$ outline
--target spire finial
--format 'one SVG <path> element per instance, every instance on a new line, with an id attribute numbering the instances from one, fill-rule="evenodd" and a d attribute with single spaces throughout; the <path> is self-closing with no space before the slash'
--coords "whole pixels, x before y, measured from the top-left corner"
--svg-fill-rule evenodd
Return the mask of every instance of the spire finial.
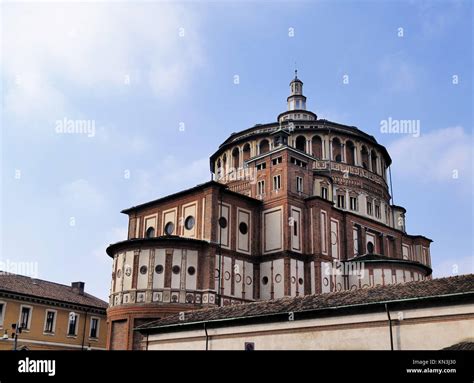
<path id="1" fill-rule="evenodd" d="M 297 79 L 297 72 L 296 61 L 295 64 L 295 79 Z"/>

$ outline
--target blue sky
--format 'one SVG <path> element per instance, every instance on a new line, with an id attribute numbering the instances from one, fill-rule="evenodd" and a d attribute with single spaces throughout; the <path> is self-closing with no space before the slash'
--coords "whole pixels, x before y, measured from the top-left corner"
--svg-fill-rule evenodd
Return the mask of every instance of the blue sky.
<path id="1" fill-rule="evenodd" d="M 323 2 L 215 2 L 159 3 L 155 2 L 2 3 L 2 109 L 1 262 L 36 262 L 40 278 L 67 284 L 78 279 L 86 282 L 86 290 L 107 299 L 112 265 L 105 251 L 106 245 L 126 238 L 127 218 L 120 210 L 210 179 L 208 157 L 229 134 L 261 123 L 272 122 L 284 109 L 296 61 L 310 109 L 323 118 L 355 126 L 374 136 L 391 152 L 395 204 L 407 207 L 407 230 L 413 234 L 422 234 L 433 239 L 432 254 L 435 276 L 473 272 L 472 87 L 473 56 L 472 27 L 473 12 L 471 2 L 371 2 L 349 1 Z M 420 120 L 421 136 L 380 133 L 380 121 L 388 118 Z M 88 120 L 95 124 L 95 135 L 57 133 L 57 120 Z"/>

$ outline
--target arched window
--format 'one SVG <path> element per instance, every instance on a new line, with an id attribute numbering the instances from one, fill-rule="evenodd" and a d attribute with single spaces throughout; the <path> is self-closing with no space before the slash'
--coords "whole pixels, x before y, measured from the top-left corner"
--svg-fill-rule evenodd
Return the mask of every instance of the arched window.
<path id="1" fill-rule="evenodd" d="M 237 147 L 232 150 L 232 164 L 233 168 L 238 169 L 240 164 L 240 154 L 239 147 L 238 149 Z"/>
<path id="2" fill-rule="evenodd" d="M 215 173 L 218 180 L 219 179 L 222 177 L 223 173 L 223 169 L 221 168 L 222 164 L 221 159 L 219 158 L 216 163 Z"/>
<path id="3" fill-rule="evenodd" d="M 322 159 L 322 141 L 320 137 L 316 135 L 312 139 L 312 153 L 314 157 L 318 159 Z"/>
<path id="4" fill-rule="evenodd" d="M 250 143 L 249 145 L 248 143 L 244 145 L 243 150 L 243 161 L 245 161 L 249 159 L 250 157 Z"/>
<path id="5" fill-rule="evenodd" d="M 222 158 L 222 175 L 225 176 L 227 171 L 227 156 L 224 152 L 224 154 Z"/>
<path id="6" fill-rule="evenodd" d="M 347 141 L 346 144 L 346 163 L 350 165 L 355 165 L 355 147 L 353 142 L 351 141 Z"/>
<path id="7" fill-rule="evenodd" d="M 369 164 L 367 163 L 369 162 L 368 151 L 366 147 L 364 145 L 361 150 L 361 159 L 362 165 L 364 169 L 368 169 Z"/>
<path id="8" fill-rule="evenodd" d="M 373 149 L 371 152 L 371 168 L 372 172 L 377 173 L 378 173 L 377 164 L 377 155 L 375 151 Z"/>
<path id="9" fill-rule="evenodd" d="M 341 162 L 342 160 L 342 145 L 340 139 L 336 137 L 332 141 L 332 150 L 333 160 L 335 160 L 337 162 Z"/>
<path id="10" fill-rule="evenodd" d="M 374 245 L 370 240 L 367 244 L 367 252 L 370 254 L 374 253 Z"/>
<path id="11" fill-rule="evenodd" d="M 296 149 L 300 150 L 301 151 L 305 152 L 306 146 L 306 138 L 303 136 L 299 136 L 296 138 L 295 145 Z"/>
<path id="12" fill-rule="evenodd" d="M 269 151 L 269 144 L 268 140 L 264 139 L 265 140 L 260 141 L 259 148 L 259 154 L 261 154 L 265 153 Z"/>

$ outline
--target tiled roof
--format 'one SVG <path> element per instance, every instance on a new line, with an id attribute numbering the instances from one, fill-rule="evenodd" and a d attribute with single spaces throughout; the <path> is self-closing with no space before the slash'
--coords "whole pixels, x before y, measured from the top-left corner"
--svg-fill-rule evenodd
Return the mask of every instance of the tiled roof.
<path id="1" fill-rule="evenodd" d="M 442 349 L 444 350 L 453 350 L 460 351 L 465 350 L 474 351 L 474 342 L 470 341 L 472 342 L 461 342 L 445 348 Z"/>
<path id="2" fill-rule="evenodd" d="M 80 294 L 73 290 L 71 286 L 56 283 L 14 274 L 0 272 L 0 293 L 7 292 L 53 300 L 79 305 L 87 306 L 105 310 L 108 306 L 108 304 L 102 300 L 86 293 Z"/>
<path id="3" fill-rule="evenodd" d="M 445 297 L 449 295 L 470 294 L 474 297 L 474 274 L 466 275 L 392 285 L 367 288 L 355 290 L 296 297 L 288 297 L 276 300 L 264 301 L 186 312 L 183 320 L 179 314 L 168 316 L 162 319 L 151 322 L 138 328 L 144 330 L 148 329 L 173 326 L 179 326 L 199 322 L 207 322 L 237 319 L 263 317 L 280 314 L 316 311 L 328 309 L 338 309 L 359 306 L 367 306 L 371 304 L 406 301 L 412 299 L 427 299 Z"/>
<path id="4" fill-rule="evenodd" d="M 128 214 L 132 212 L 140 209 L 149 207 L 156 204 L 165 202 L 170 200 L 176 198 L 183 196 L 187 194 L 195 192 L 208 187 L 215 187 L 219 188 L 228 194 L 236 195 L 241 198 L 255 204 L 260 204 L 263 202 L 261 200 L 239 193 L 229 190 L 228 185 L 212 180 L 181 191 L 161 197 L 157 199 L 146 202 L 123 210 L 122 209 L 121 213 Z"/>

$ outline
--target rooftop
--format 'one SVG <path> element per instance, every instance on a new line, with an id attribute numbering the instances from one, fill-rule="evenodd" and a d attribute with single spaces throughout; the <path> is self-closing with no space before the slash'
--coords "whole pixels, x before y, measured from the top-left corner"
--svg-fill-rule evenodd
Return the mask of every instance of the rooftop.
<path id="1" fill-rule="evenodd" d="M 106 310 L 108 306 L 108 303 L 85 292 L 80 294 L 70 286 L 16 274 L 6 273 L 0 271 L 0 293 L 13 293 L 26 296 L 30 296 L 73 304 L 91 307 Z"/>
<path id="2" fill-rule="evenodd" d="M 261 200 L 256 199 L 233 191 L 229 190 L 227 185 L 212 180 L 207 182 L 206 182 L 178 192 L 164 196 L 160 198 L 150 201 L 128 208 L 121 211 L 121 213 L 128 214 L 141 209 L 150 207 L 159 203 L 163 203 L 176 198 L 181 197 L 185 195 L 193 193 L 209 187 L 214 187 L 218 188 L 225 193 L 231 195 L 235 195 L 248 201 L 257 204 L 261 204 Z"/>
<path id="3" fill-rule="evenodd" d="M 208 323 L 226 321 L 226 322 L 252 320 L 259 318 L 264 321 L 271 321 L 272 317 L 294 313 L 297 319 L 299 313 L 315 313 L 330 310 L 332 315 L 336 315 L 338 309 L 359 308 L 366 308 L 387 303 L 428 302 L 441 299 L 450 299 L 464 297 L 474 297 L 474 274 L 465 275 L 393 285 L 367 288 L 354 290 L 296 297 L 288 297 L 276 300 L 262 301 L 239 305 L 233 305 L 215 308 L 186 312 L 183 319 L 179 314 L 168 316 L 164 318 L 141 326 L 136 329 L 147 331 L 185 330 L 190 326 L 205 322 Z"/>

